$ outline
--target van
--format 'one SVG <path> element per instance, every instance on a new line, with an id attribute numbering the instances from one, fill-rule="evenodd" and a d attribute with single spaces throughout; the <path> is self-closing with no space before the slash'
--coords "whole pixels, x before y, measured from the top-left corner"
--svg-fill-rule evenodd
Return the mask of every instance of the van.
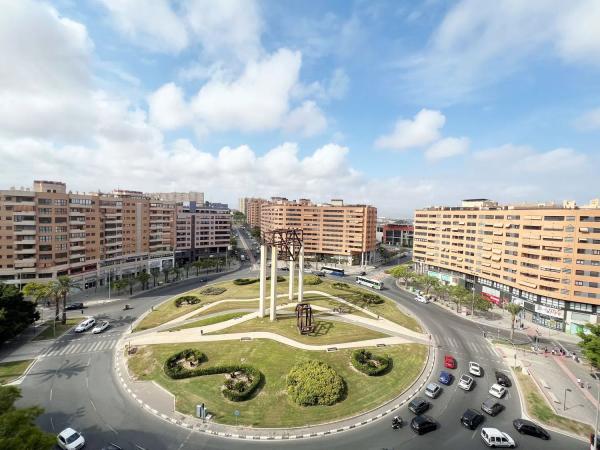
<path id="1" fill-rule="evenodd" d="M 516 445 L 514 440 L 507 434 L 495 428 L 482 428 L 481 433 L 481 438 L 485 445 L 489 447 L 496 448 L 515 448 Z"/>

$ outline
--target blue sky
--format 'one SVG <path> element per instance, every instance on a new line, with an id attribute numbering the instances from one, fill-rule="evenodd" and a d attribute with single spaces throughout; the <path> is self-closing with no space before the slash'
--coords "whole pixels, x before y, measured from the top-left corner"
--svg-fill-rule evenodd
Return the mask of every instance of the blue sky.
<path id="1" fill-rule="evenodd" d="M 309 197 L 319 201 L 341 196 L 349 202 L 371 202 L 385 216 L 410 216 L 415 207 L 456 203 L 466 197 L 489 197 L 506 203 L 574 199 L 581 203 L 600 195 L 596 176 L 599 159 L 600 115 L 600 2 L 593 0 L 474 1 L 345 1 L 311 2 L 230 0 L 224 1 L 59 0 L 49 3 L 26 0 L 7 4 L 0 20 L 0 51 L 6 64 L 0 75 L 0 173 L 3 187 L 29 185 L 33 178 L 62 179 L 74 190 L 108 190 L 116 187 L 145 190 L 201 190 L 212 200 L 233 203 L 242 195 Z"/>

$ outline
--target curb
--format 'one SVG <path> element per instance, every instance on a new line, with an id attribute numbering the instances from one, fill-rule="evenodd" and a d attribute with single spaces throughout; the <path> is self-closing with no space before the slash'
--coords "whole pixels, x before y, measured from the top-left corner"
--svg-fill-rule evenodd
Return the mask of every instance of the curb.
<path id="1" fill-rule="evenodd" d="M 32 369 L 35 364 L 39 361 L 39 357 L 36 357 L 29 365 L 23 373 L 23 374 L 14 380 L 8 383 L 4 384 L 4 386 L 19 385 L 20 385 L 28 374 Z"/>

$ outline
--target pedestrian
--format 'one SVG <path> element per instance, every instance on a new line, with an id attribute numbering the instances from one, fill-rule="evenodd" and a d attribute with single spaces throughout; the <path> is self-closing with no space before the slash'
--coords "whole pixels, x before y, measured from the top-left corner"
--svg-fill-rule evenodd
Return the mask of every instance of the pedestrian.
<path id="1" fill-rule="evenodd" d="M 580 378 L 577 378 L 577 383 L 580 388 L 582 386 L 582 382 Z"/>
<path id="2" fill-rule="evenodd" d="M 200 332 L 201 336 L 203 335 L 203 331 L 201 328 Z"/>
<path id="3" fill-rule="evenodd" d="M 84 314 L 84 310 L 82 307 L 81 312 L 82 316 Z"/>

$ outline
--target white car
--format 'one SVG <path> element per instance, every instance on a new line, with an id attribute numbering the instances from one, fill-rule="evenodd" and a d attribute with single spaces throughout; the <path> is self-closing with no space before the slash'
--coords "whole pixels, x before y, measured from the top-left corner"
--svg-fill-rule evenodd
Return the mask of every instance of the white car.
<path id="1" fill-rule="evenodd" d="M 57 441 L 59 448 L 66 450 L 77 450 L 82 449 L 85 445 L 85 440 L 83 436 L 78 432 L 71 428 L 67 428 L 57 435 Z"/>
<path id="2" fill-rule="evenodd" d="M 475 376 L 476 376 L 480 377 L 482 373 L 481 370 L 481 368 L 479 364 L 475 362 L 469 362 L 469 373 Z"/>
<path id="3" fill-rule="evenodd" d="M 436 398 L 441 394 L 442 388 L 436 383 L 429 383 L 426 387 L 425 391 L 425 395 L 426 395 L 431 398 Z"/>
<path id="4" fill-rule="evenodd" d="M 507 434 L 495 428 L 482 428 L 481 433 L 481 438 L 485 445 L 494 448 L 498 447 L 511 448 L 515 448 L 516 444 L 514 440 Z"/>
<path id="5" fill-rule="evenodd" d="M 498 384 L 493 384 L 489 390 L 489 394 L 499 399 L 500 399 L 506 394 L 507 390 L 506 388 Z"/>
<path id="6" fill-rule="evenodd" d="M 429 300 L 423 296 L 421 295 L 417 295 L 415 298 L 416 301 L 418 302 L 425 303 L 429 303 Z"/>
<path id="7" fill-rule="evenodd" d="M 101 333 L 107 329 L 110 325 L 111 324 L 107 321 L 101 321 L 97 326 L 93 328 L 92 332 L 93 334 L 97 334 Z"/>
<path id="8" fill-rule="evenodd" d="M 96 322 L 94 318 L 89 318 L 77 325 L 77 326 L 74 331 L 77 333 L 81 333 L 86 331 L 94 326 Z"/>
<path id="9" fill-rule="evenodd" d="M 474 379 L 466 374 L 462 374 L 460 378 L 458 386 L 462 389 L 466 391 L 470 391 L 472 388 L 474 383 Z"/>

